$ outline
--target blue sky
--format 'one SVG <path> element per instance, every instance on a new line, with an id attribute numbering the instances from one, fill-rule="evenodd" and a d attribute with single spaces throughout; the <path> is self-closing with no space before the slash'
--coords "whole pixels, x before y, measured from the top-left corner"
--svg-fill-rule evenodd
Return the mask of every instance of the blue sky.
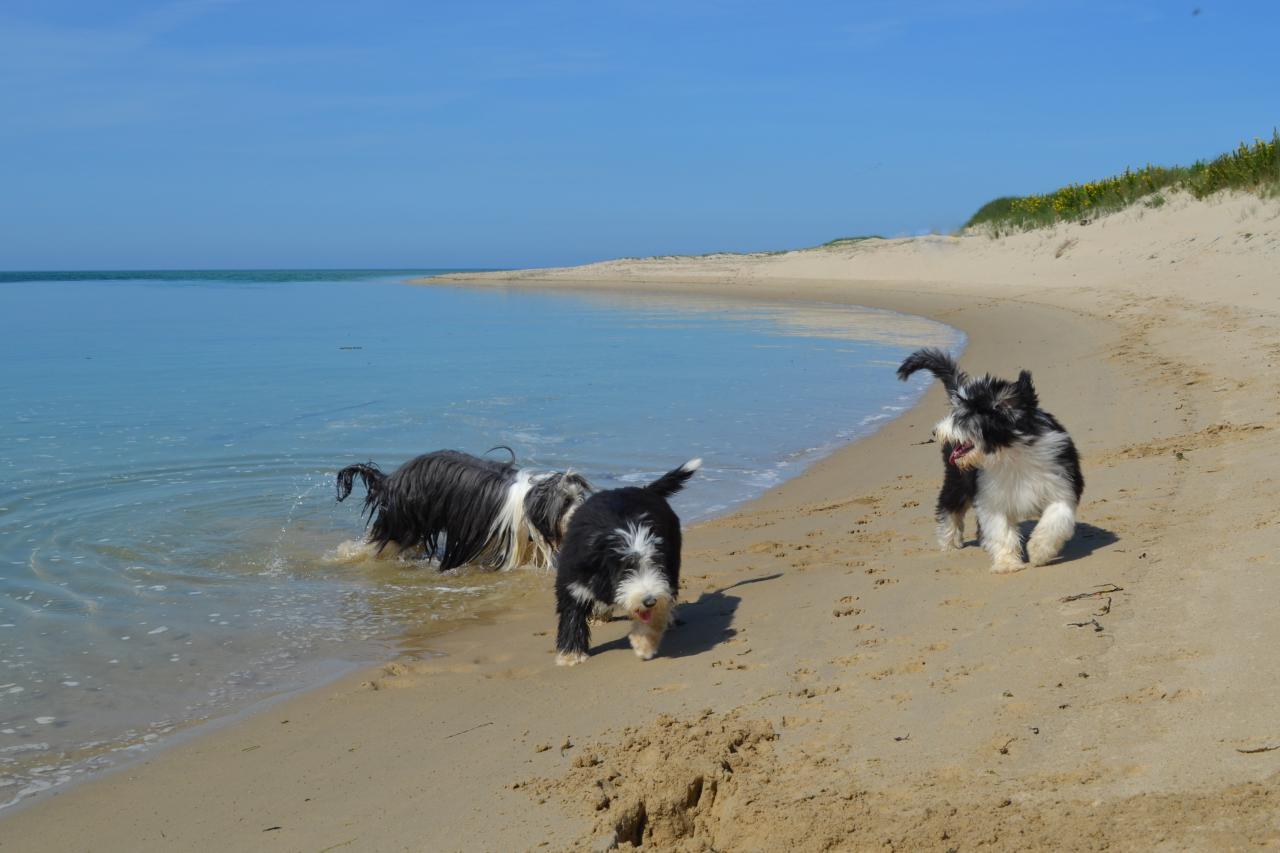
<path id="1" fill-rule="evenodd" d="M 1038 191 L 1144 164 L 1184 162 L 1215 154 L 1280 124 L 1280 63 L 1275 63 L 1280 2 L 732 2 L 725 0 L 483 3 L 479 2 L 200 0 L 84 2 L 5 0 L 0 9 L 0 269 L 515 266 L 572 263 L 617 256 L 788 248 L 866 232 L 894 235 L 955 228 L 979 205 L 997 195 Z"/>

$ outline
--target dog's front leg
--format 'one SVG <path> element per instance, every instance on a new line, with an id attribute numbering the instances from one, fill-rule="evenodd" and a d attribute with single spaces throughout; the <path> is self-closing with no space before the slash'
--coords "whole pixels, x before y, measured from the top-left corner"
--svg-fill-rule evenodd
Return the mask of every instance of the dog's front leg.
<path id="1" fill-rule="evenodd" d="M 562 666 L 570 666 L 585 662 L 588 658 L 590 635 L 588 620 L 593 610 L 589 605 L 584 605 L 566 595 L 558 603 L 557 609 L 559 617 L 556 664 Z"/>
<path id="2" fill-rule="evenodd" d="M 1075 506 L 1065 501 L 1059 501 L 1050 504 L 1042 514 L 1028 541 L 1028 556 L 1032 565 L 1039 566 L 1044 565 L 1056 557 L 1065 543 L 1073 535 L 1075 524 Z"/>
<path id="3" fill-rule="evenodd" d="M 936 514 L 936 528 L 939 545 L 943 551 L 956 550 L 964 547 L 964 510 L 945 510 L 940 507 Z"/>
<path id="4" fill-rule="evenodd" d="M 935 513 L 938 541 L 942 551 L 964 548 L 964 516 L 972 505 L 974 481 L 971 474 L 967 476 L 953 465 L 947 465 L 944 474 L 944 481 L 937 500 Z"/>
<path id="5" fill-rule="evenodd" d="M 977 510 L 983 546 L 993 558 L 991 571 L 997 573 L 1007 573 L 1016 572 L 1026 568 L 1026 564 L 1023 560 L 1021 535 L 1015 523 L 1011 522 L 1004 514 L 987 510 L 979 506 Z"/>

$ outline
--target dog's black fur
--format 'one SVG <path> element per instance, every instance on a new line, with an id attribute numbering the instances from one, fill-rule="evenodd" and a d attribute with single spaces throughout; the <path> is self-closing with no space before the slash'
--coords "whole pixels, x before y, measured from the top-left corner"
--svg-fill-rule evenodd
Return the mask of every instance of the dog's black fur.
<path id="1" fill-rule="evenodd" d="M 637 655 L 646 660 L 654 656 L 671 615 L 678 592 L 682 540 L 680 522 L 666 499 L 680 491 L 702 462 L 694 459 L 646 486 L 606 490 L 591 496 L 573 515 L 557 559 L 556 606 L 558 617 L 557 664 L 572 665 L 587 659 L 590 639 L 589 621 L 594 613 L 620 607 L 634 622 L 630 641 Z"/>
<path id="2" fill-rule="evenodd" d="M 372 463 L 347 466 L 337 473 L 337 499 L 342 502 L 351 492 L 355 478 L 362 478 L 367 491 L 363 509 L 370 522 L 368 540 L 380 553 L 391 543 L 401 549 L 422 549 L 429 555 L 438 557 L 441 571 L 472 563 L 491 568 L 511 567 L 530 553 L 545 560 L 559 547 L 566 520 L 592 490 L 586 479 L 572 471 L 535 474 L 520 471 L 512 461 L 502 462 L 451 450 L 440 450 L 413 458 L 388 475 Z M 513 490 L 519 490 L 520 518 L 511 517 Z"/>

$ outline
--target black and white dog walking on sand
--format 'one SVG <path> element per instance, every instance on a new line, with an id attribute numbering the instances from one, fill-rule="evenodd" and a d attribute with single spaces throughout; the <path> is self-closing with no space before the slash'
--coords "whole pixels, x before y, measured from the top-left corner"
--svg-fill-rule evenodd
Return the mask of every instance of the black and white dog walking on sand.
<path id="1" fill-rule="evenodd" d="M 971 506 L 977 514 L 981 544 L 993 558 L 992 572 L 1007 573 L 1025 569 L 1019 521 L 1039 519 L 1026 546 L 1031 565 L 1043 565 L 1054 559 L 1074 532 L 1076 513 L 1084 484 L 1076 448 L 1062 425 L 1050 414 L 1040 409 L 1030 372 L 1023 370 L 1014 383 L 987 375 L 969 378 L 948 354 L 933 348 L 917 350 L 904 361 L 896 373 L 904 381 L 920 369 L 928 370 L 945 385 L 952 411 L 934 428 L 942 449 L 945 471 L 936 511 L 939 542 L 944 550 L 963 547 L 964 516 Z"/>
<path id="2" fill-rule="evenodd" d="M 453 450 L 440 450 L 413 458 L 388 475 L 372 463 L 347 466 L 337 473 L 337 500 L 342 501 L 351 493 L 355 477 L 363 479 L 367 492 L 363 506 L 370 523 L 366 543 L 380 555 L 390 545 L 396 554 L 420 548 L 428 556 L 438 556 L 441 572 L 472 563 L 494 569 L 510 569 L 525 563 L 549 568 L 563 538 L 569 519 L 592 491 L 587 479 L 572 471 L 537 473 L 516 468 L 515 463 L 481 458 Z"/>
<path id="3" fill-rule="evenodd" d="M 629 641 L 637 656 L 646 661 L 654 657 L 672 614 L 678 591 L 682 539 L 679 519 L 667 502 L 701 466 L 701 459 L 694 459 L 643 487 L 628 487 L 598 492 L 585 501 L 572 517 L 557 560 L 556 607 L 558 616 L 557 665 L 574 665 L 587 660 L 590 640 L 589 620 L 595 615 L 620 610 L 633 620 Z"/>

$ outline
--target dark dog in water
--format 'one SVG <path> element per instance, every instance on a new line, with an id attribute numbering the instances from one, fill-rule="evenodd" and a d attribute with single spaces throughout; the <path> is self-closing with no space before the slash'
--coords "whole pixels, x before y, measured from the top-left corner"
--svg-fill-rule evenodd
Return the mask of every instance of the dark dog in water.
<path id="1" fill-rule="evenodd" d="M 361 478 L 367 490 L 363 509 L 369 520 L 367 542 L 381 554 L 389 545 L 397 552 L 420 548 L 430 556 L 438 556 L 441 571 L 469 564 L 505 570 L 527 562 L 549 568 L 562 541 L 570 518 L 592 491 L 587 479 L 572 471 L 534 472 L 517 468 L 514 463 L 481 458 L 453 450 L 440 450 L 413 458 L 388 475 L 372 463 L 350 465 L 337 473 L 337 499 L 342 502 L 351 492 L 355 478 Z"/>

